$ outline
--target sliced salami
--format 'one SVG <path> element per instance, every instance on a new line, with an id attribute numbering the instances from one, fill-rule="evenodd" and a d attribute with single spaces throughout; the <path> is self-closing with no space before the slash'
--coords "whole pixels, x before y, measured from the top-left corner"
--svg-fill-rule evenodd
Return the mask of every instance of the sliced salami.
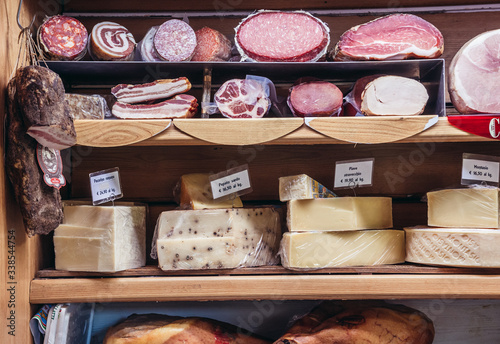
<path id="1" fill-rule="evenodd" d="M 271 101 L 261 83 L 252 79 L 232 79 L 225 82 L 214 95 L 214 99 L 216 104 L 223 116 L 230 118 L 262 118 L 269 110 L 271 105 Z"/>
<path id="2" fill-rule="evenodd" d="M 184 21 L 176 19 L 172 19 L 165 22 L 159 27 L 154 37 L 154 47 L 157 54 L 162 60 L 176 62 L 191 60 L 197 43 L 196 39 L 196 35 L 193 29 Z"/>
<path id="3" fill-rule="evenodd" d="M 136 43 L 134 38 L 128 29 L 121 25 L 113 22 L 102 22 L 97 24 L 93 27 L 90 39 L 90 49 L 91 57 L 95 60 L 113 61 L 130 60 L 134 59 L 134 52 Z"/>
<path id="4" fill-rule="evenodd" d="M 186 118 L 193 117 L 196 113 L 198 106 L 197 99 L 191 95 L 181 94 L 172 98 L 156 104 L 129 104 L 117 102 L 113 105 L 112 112 L 113 115 L 119 118 L 126 119 L 163 119 Z"/>
<path id="5" fill-rule="evenodd" d="M 337 115 L 341 112 L 343 99 L 343 95 L 340 89 L 332 83 L 323 81 L 313 81 L 299 84 L 291 88 L 289 94 L 287 101 L 290 108 L 293 114 L 298 117 L 321 116 L 328 116 Z"/>
<path id="6" fill-rule="evenodd" d="M 191 88 L 191 84 L 189 80 L 184 77 L 173 79 L 161 79 L 150 83 L 134 85 L 124 84 L 119 84 L 111 89 L 111 93 L 116 97 L 119 102 L 126 103 L 137 103 L 160 99 L 165 99 L 175 95 L 189 91 Z"/>
<path id="7" fill-rule="evenodd" d="M 197 43 L 192 60 L 193 61 L 226 61 L 230 59 L 231 55 L 231 43 L 227 37 L 218 31 L 204 26 L 203 28 L 195 32 Z"/>
<path id="8" fill-rule="evenodd" d="M 278 61 L 293 62 L 316 61 L 325 55 L 330 41 L 329 28 L 324 22 L 304 11 L 296 11 L 290 12 L 261 10 L 243 19 L 236 29 L 235 44 L 243 60 L 266 62 Z"/>
<path id="9" fill-rule="evenodd" d="M 151 27 L 142 40 L 138 44 L 137 49 L 140 55 L 140 59 L 143 61 L 153 62 L 158 61 L 163 61 L 157 54 L 154 48 L 154 37 L 159 26 L 155 26 Z"/>
<path id="10" fill-rule="evenodd" d="M 84 25 L 76 19 L 68 16 L 61 15 L 58 15 L 47 18 L 39 28 L 37 35 L 39 45 L 44 53 L 45 57 L 52 60 L 80 60 L 86 54 L 88 41 L 88 33 Z"/>

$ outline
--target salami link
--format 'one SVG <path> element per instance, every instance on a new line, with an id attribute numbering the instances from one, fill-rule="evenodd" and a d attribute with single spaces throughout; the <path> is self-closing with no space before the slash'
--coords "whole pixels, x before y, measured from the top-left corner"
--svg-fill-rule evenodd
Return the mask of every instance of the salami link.
<path id="1" fill-rule="evenodd" d="M 125 27 L 113 22 L 102 22 L 95 25 L 92 30 L 90 41 L 90 49 L 91 55 L 94 60 L 116 61 L 125 60 L 132 60 L 134 57 L 134 51 L 136 43 L 132 34 Z"/>
<path id="2" fill-rule="evenodd" d="M 112 112 L 114 116 L 123 119 L 163 119 L 186 118 L 193 117 L 196 113 L 198 106 L 196 98 L 190 95 L 183 94 L 175 96 L 175 97 L 156 104 L 129 104 L 117 102 L 113 105 Z"/>
<path id="3" fill-rule="evenodd" d="M 255 80 L 251 79 L 231 79 L 223 84 L 214 95 L 214 100 L 223 116 L 230 118 L 261 118 L 270 110 L 271 102 L 266 93 L 262 84 Z"/>
<path id="4" fill-rule="evenodd" d="M 196 35 L 194 31 L 186 22 L 177 19 L 173 19 L 165 22 L 159 27 L 154 37 L 154 45 L 156 53 L 162 60 L 176 62 L 191 60 L 197 43 L 196 39 Z"/>
<path id="5" fill-rule="evenodd" d="M 149 83 L 136 85 L 120 84 L 111 89 L 111 93 L 116 97 L 119 102 L 126 103 L 136 103 L 160 99 L 165 99 L 177 94 L 186 92 L 191 89 L 191 84 L 188 79 L 184 77 L 173 79 L 162 79 Z"/>
<path id="6" fill-rule="evenodd" d="M 196 32 L 195 31 L 197 43 L 192 60 L 193 61 L 227 61 L 231 56 L 231 43 L 227 37 L 220 32 L 208 27 L 204 27 Z"/>
<path id="7" fill-rule="evenodd" d="M 39 44 L 46 58 L 53 60 L 80 60 L 85 54 L 87 50 L 88 36 L 88 32 L 81 22 L 74 18 L 62 15 L 57 15 L 52 17 L 47 18 L 39 28 L 37 36 Z"/>

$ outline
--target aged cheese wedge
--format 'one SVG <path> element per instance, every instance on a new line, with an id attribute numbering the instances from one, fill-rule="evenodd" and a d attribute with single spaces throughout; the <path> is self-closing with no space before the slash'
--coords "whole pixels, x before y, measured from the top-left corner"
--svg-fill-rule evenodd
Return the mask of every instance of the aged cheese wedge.
<path id="1" fill-rule="evenodd" d="M 180 204 L 182 208 L 189 209 L 205 209 L 222 208 L 243 207 L 240 197 L 229 200 L 213 200 L 209 179 L 209 174 L 198 173 L 194 173 L 181 176 L 180 199 Z"/>
<path id="2" fill-rule="evenodd" d="M 305 174 L 299 174 L 301 175 L 288 176 L 279 178 L 279 193 L 280 201 L 285 202 L 294 199 L 305 199 L 324 198 L 337 197 L 334 193 L 318 182 Z"/>
<path id="3" fill-rule="evenodd" d="M 477 187 L 479 188 L 448 189 L 430 192 L 427 193 L 428 203 L 428 225 L 439 227 L 486 228 L 500 228 L 499 217 L 499 188 Z"/>
<path id="4" fill-rule="evenodd" d="M 439 228 L 418 227 L 414 228 L 405 228 L 406 236 L 406 260 L 410 262 L 424 264 L 463 267 L 491 267 L 500 268 L 500 251 L 498 248 L 500 244 L 500 231 L 493 229 L 448 228 Z"/>
<path id="5" fill-rule="evenodd" d="M 221 266 L 227 268 L 257 266 L 275 264 L 281 236 L 281 229 L 278 211 L 271 207 L 261 208 L 243 208 L 192 210 L 177 210 L 162 212 L 158 220 L 156 229 L 157 241 L 156 245 L 160 266 L 164 270 L 214 268 Z M 182 265 L 179 261 L 174 265 L 172 261 L 172 254 L 179 254 L 178 258 L 184 256 L 191 255 L 196 251 L 196 262 L 193 257 L 192 265 L 188 265 L 189 260 L 185 260 Z M 232 249 L 229 256 L 225 242 L 230 242 Z M 214 259 L 218 254 L 223 260 L 214 264 Z M 198 247 L 212 247 L 213 250 L 199 250 Z M 196 246 L 196 250 L 191 249 Z M 173 253 L 174 248 L 177 252 Z M 209 266 L 205 267 L 208 262 Z"/>
<path id="6" fill-rule="evenodd" d="M 292 200 L 288 202 L 288 212 L 287 219 L 289 231 L 344 231 L 366 229 L 382 229 L 392 227 L 392 200 L 388 197 L 338 197 L 332 198 L 306 200 Z"/>
<path id="7" fill-rule="evenodd" d="M 363 231 L 341 232 L 302 232 L 284 233 L 280 250 L 281 260 L 284 267 L 300 269 L 313 269 L 344 266 L 365 266 L 402 263 L 405 259 L 405 245 L 404 230 L 364 230 Z"/>

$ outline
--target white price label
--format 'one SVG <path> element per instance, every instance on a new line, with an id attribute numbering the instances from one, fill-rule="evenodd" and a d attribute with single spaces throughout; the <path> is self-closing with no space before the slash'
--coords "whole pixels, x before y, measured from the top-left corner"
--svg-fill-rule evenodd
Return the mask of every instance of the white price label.
<path id="1" fill-rule="evenodd" d="M 227 196 L 232 194 L 241 195 L 243 191 L 247 189 L 251 189 L 250 180 L 248 170 L 244 170 L 210 181 L 212 190 L 213 198 L 216 199 Z"/>
<path id="2" fill-rule="evenodd" d="M 491 161 L 475 159 L 470 159 L 464 158 L 462 166 L 462 184 L 466 185 L 471 184 L 471 181 L 477 183 L 484 183 L 494 185 L 498 185 L 499 181 L 500 162 L 496 161 Z"/>
<path id="3" fill-rule="evenodd" d="M 90 178 L 93 204 L 96 205 L 114 200 L 123 197 L 120 181 L 119 172 L 118 168 L 111 169 L 97 172 L 89 174 Z"/>
<path id="4" fill-rule="evenodd" d="M 374 159 L 373 158 L 369 159 L 358 160 L 342 161 L 336 162 L 334 188 L 351 188 L 367 186 L 372 186 L 372 180 Z"/>

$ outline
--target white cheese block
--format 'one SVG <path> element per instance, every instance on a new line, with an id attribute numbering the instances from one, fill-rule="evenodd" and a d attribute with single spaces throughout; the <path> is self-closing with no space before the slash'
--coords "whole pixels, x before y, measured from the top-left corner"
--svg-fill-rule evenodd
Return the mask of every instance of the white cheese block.
<path id="1" fill-rule="evenodd" d="M 305 199 L 324 198 L 337 197 L 334 193 L 318 182 L 305 174 L 283 177 L 279 177 L 279 193 L 280 201 L 285 202 L 294 199 Z"/>
<path id="2" fill-rule="evenodd" d="M 382 229 L 392 227 L 392 200 L 388 197 L 338 197 L 334 198 L 330 198 L 307 200 L 292 200 L 288 202 L 288 208 L 287 221 L 289 231 L 343 231 L 367 229 Z"/>
<path id="3" fill-rule="evenodd" d="M 278 211 L 271 207 L 261 208 L 242 208 L 195 210 L 174 210 L 161 213 L 157 223 L 156 233 L 158 257 L 160 261 L 160 254 L 161 243 L 165 247 L 177 247 L 179 251 L 188 252 L 194 247 L 212 245 L 215 239 L 220 239 L 221 244 L 225 240 L 231 240 L 234 250 L 231 259 L 226 259 L 221 263 L 225 268 L 258 266 L 275 264 L 281 236 L 281 229 Z M 217 254 L 209 251 L 203 265 L 197 262 L 189 269 L 197 269 L 211 262 Z M 159 266 L 166 269 L 187 269 L 179 264 L 174 268 L 172 263 L 168 264 L 162 264 L 162 257 Z M 221 257 L 227 257 L 226 251 L 222 249 Z M 164 259 L 170 259 L 170 253 L 165 254 Z M 168 246 L 167 241 L 175 243 Z M 222 244 L 215 247 L 221 248 Z"/>
<path id="4" fill-rule="evenodd" d="M 363 231 L 339 232 L 302 232 L 284 233 L 280 250 L 282 265 L 287 268 L 296 269 L 314 269 L 347 266 L 366 266 L 403 263 L 405 259 L 405 245 L 404 230 L 365 230 Z"/>
<path id="5" fill-rule="evenodd" d="M 410 262 L 423 264 L 460 267 L 491 267 L 500 268 L 500 231 L 492 229 L 442 228 L 436 228 L 416 227 L 414 228 L 405 228 L 406 236 L 406 260 Z"/>
<path id="6" fill-rule="evenodd" d="M 480 228 L 500 228 L 499 218 L 500 214 L 499 209 L 499 188 L 492 188 L 480 187 L 478 188 L 446 189 L 427 193 L 428 203 L 428 226 L 445 227 Z"/>
<path id="7" fill-rule="evenodd" d="M 64 207 L 65 222 L 54 230 L 55 268 L 59 270 L 80 271 L 112 272 L 145 266 L 146 254 L 145 240 L 146 234 L 146 208 L 142 206 L 99 206 L 73 205 Z"/>

